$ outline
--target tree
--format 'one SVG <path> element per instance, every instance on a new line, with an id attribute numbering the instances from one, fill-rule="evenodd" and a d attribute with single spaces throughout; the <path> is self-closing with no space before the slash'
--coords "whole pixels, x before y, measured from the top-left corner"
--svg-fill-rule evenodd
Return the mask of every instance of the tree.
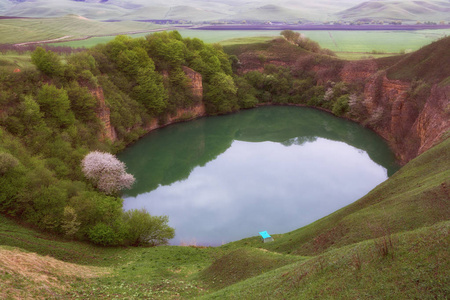
<path id="1" fill-rule="evenodd" d="M 94 182 L 98 189 L 108 194 L 113 194 L 125 188 L 130 188 L 133 184 L 135 180 L 134 176 L 126 172 L 126 167 L 124 163 L 120 161 L 112 154 L 98 151 L 93 151 L 86 155 L 82 162 L 82 171 L 86 177 Z"/>
<path id="2" fill-rule="evenodd" d="M 75 118 L 70 106 L 70 101 L 68 97 L 67 92 L 63 89 L 59 89 L 52 85 L 45 84 L 38 92 L 37 101 L 43 114 L 46 121 L 49 126 L 55 128 L 66 128 L 74 124 Z"/>
<path id="3" fill-rule="evenodd" d="M 211 82 L 207 86 L 207 91 L 205 94 L 205 103 L 207 111 L 212 114 L 228 113 L 238 108 L 236 95 L 237 89 L 232 77 L 223 73 L 217 73 L 211 78 Z"/>
<path id="4" fill-rule="evenodd" d="M 31 55 L 31 59 L 33 64 L 43 73 L 49 76 L 57 76 L 62 74 L 63 68 L 60 59 L 58 55 L 51 51 L 47 51 L 41 47 L 37 47 L 35 51 Z"/>

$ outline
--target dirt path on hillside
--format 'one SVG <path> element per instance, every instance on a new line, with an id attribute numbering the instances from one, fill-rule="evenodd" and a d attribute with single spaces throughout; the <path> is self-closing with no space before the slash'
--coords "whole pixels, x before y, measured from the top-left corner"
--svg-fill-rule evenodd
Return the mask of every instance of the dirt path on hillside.
<path id="1" fill-rule="evenodd" d="M 15 44 L 13 45 L 17 46 L 21 46 L 33 44 L 46 43 L 50 43 L 55 42 L 72 37 L 73 36 L 68 35 L 59 38 L 47 40 L 41 41 L 27 42 Z"/>

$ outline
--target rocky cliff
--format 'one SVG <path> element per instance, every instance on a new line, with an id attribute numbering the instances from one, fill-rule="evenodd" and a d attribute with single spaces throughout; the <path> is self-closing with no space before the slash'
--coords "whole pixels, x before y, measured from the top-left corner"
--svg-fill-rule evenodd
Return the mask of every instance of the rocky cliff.
<path id="1" fill-rule="evenodd" d="M 190 87 L 193 95 L 196 101 L 197 102 L 201 102 L 203 98 L 203 92 L 202 75 L 199 73 L 185 66 L 183 66 L 183 70 L 186 75 L 190 80 Z"/>
<path id="2" fill-rule="evenodd" d="M 361 84 L 363 88 L 362 96 L 365 109 L 367 114 L 365 123 L 388 141 L 401 163 L 405 163 L 427 150 L 440 141 L 446 131 L 450 130 L 450 86 L 441 85 L 437 83 L 430 83 L 430 92 L 417 98 L 414 97 L 413 85 L 411 81 L 405 81 L 389 79 L 384 71 L 378 71 L 375 61 L 348 62 L 340 74 L 341 80 L 350 84 Z"/>
<path id="3" fill-rule="evenodd" d="M 115 130 L 113 126 L 111 126 L 110 112 L 110 108 L 106 105 L 103 90 L 100 86 L 95 89 L 92 89 L 91 92 L 92 94 L 98 101 L 97 111 L 96 112 L 98 117 L 103 125 L 103 130 L 99 134 L 99 139 L 102 141 L 106 139 L 113 141 L 115 141 L 117 137 Z"/>

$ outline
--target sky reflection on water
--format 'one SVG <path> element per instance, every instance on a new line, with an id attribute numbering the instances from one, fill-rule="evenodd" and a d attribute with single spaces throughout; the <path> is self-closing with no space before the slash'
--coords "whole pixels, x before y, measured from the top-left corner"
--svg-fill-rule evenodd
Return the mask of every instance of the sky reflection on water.
<path id="1" fill-rule="evenodd" d="M 125 197 L 124 206 L 125 210 L 144 207 L 153 215 L 169 215 L 169 224 L 176 229 L 176 236 L 170 244 L 193 243 L 200 245 L 218 245 L 243 238 L 257 235 L 259 231 L 267 230 L 271 234 L 287 232 L 299 228 L 331 213 L 360 198 L 388 177 L 386 168 L 373 162 L 365 151 L 350 146 L 345 143 L 321 138 L 304 142 L 289 141 L 288 146 L 275 142 L 250 142 L 234 140 L 229 148 L 215 159 L 202 166 L 194 167 L 188 178 L 168 185 L 160 185 L 154 190 L 140 194 L 134 197 Z"/>

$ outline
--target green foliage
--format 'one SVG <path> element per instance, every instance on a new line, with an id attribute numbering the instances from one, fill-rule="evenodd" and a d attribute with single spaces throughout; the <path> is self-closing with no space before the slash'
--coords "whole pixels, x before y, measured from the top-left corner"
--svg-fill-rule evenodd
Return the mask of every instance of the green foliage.
<path id="1" fill-rule="evenodd" d="M 58 76 L 62 74 L 63 68 L 59 56 L 50 50 L 47 51 L 41 47 L 39 47 L 31 54 L 32 63 L 43 73 L 49 76 Z"/>
<path id="2" fill-rule="evenodd" d="M 207 111 L 212 114 L 221 113 L 227 113 L 235 110 L 238 108 L 237 103 L 237 96 L 236 98 L 237 89 L 234 82 L 232 77 L 223 73 L 218 73 L 212 77 L 210 82 L 207 86 L 207 89 L 204 98 L 205 104 Z"/>
<path id="3" fill-rule="evenodd" d="M 288 41 L 308 51 L 318 53 L 322 50 L 318 43 L 297 32 L 294 32 L 290 30 L 283 30 L 280 34 L 285 37 Z M 332 54 L 331 50 L 327 50 L 327 55 Z"/>
<path id="4" fill-rule="evenodd" d="M 332 111 L 333 113 L 334 114 L 338 116 L 342 116 L 346 114 L 349 110 L 349 106 L 348 102 L 349 100 L 349 96 L 347 95 L 343 95 L 339 97 L 333 105 Z"/>
<path id="5" fill-rule="evenodd" d="M 164 112 L 167 106 L 167 98 L 168 96 L 162 82 L 162 77 L 151 69 L 142 69 L 138 71 L 137 81 L 137 85 L 134 89 L 132 93 L 137 101 L 142 104 L 146 107 L 148 112 L 152 115 L 158 116 Z"/>
<path id="6" fill-rule="evenodd" d="M 58 129 L 62 129 L 74 124 L 75 120 L 74 115 L 70 108 L 70 102 L 67 93 L 64 89 L 59 89 L 52 85 L 47 85 L 47 84 L 42 87 L 37 96 L 37 101 L 39 104 L 41 111 L 44 115 L 45 120 L 49 126 Z"/>
<path id="7" fill-rule="evenodd" d="M 168 216 L 152 216 L 144 209 L 134 209 L 126 212 L 124 216 L 125 218 L 125 222 L 129 228 L 127 236 L 128 243 L 135 246 L 154 246 L 167 244 L 169 239 L 173 238 L 175 233 L 174 229 L 168 226 Z"/>
<path id="8" fill-rule="evenodd" d="M 110 246 L 117 245 L 119 241 L 118 242 L 119 238 L 113 228 L 103 223 L 99 223 L 89 230 L 88 235 L 89 238 L 93 243 L 104 246 Z"/>
<path id="9" fill-rule="evenodd" d="M 250 108 L 255 107 L 258 102 L 258 101 L 257 97 L 256 99 L 257 91 L 248 81 L 241 77 L 235 77 L 234 79 L 237 89 L 237 94 L 236 92 L 239 107 L 244 109 L 246 108 Z"/>

